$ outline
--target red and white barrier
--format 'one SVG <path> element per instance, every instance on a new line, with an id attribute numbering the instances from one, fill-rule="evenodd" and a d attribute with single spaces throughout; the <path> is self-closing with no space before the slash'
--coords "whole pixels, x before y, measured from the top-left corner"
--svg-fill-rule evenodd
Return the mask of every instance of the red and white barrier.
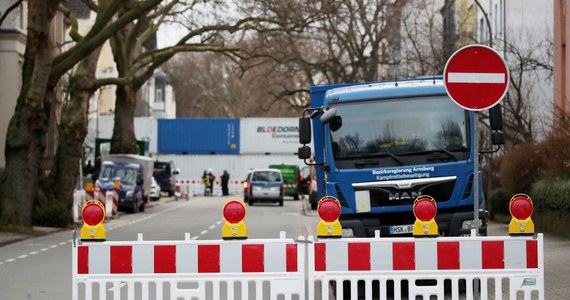
<path id="1" fill-rule="evenodd" d="M 120 190 L 119 192 L 119 187 L 114 187 L 112 193 L 112 215 L 115 216 L 118 214 L 118 210 L 119 196 Z"/>
<path id="2" fill-rule="evenodd" d="M 74 222 L 77 223 L 82 222 L 82 209 L 84 204 L 87 200 L 87 197 L 88 193 L 84 190 L 75 190 L 73 196 L 73 210 L 72 208 Z"/>
<path id="3" fill-rule="evenodd" d="M 73 299 L 90 299 L 98 294 L 113 299 L 123 297 L 130 299 L 141 297 L 145 299 L 164 299 L 166 294 L 172 299 L 221 299 L 224 294 L 229 300 L 241 294 L 241 299 L 261 299 L 265 284 L 269 283 L 270 296 L 272 300 L 278 297 L 305 299 L 304 268 L 305 247 L 301 246 L 291 239 L 286 239 L 283 233 L 280 239 L 268 239 L 225 241 L 208 241 L 190 240 L 189 236 L 183 241 L 142 241 L 142 237 L 137 242 L 108 242 L 73 244 Z"/>
<path id="4" fill-rule="evenodd" d="M 142 234 L 135 242 L 96 242 L 79 244 L 75 239 L 73 243 L 73 299 L 254 299 L 332 299 L 408 299 L 545 299 L 544 284 L 543 234 L 533 237 L 477 237 L 397 238 L 322 239 L 315 242 L 311 236 L 307 242 L 302 236 L 296 241 L 289 239 L 282 233 L 280 239 L 221 240 L 209 241 L 191 240 L 189 233 L 184 241 L 142 241 Z"/>
<path id="5" fill-rule="evenodd" d="M 378 297 L 382 299 L 401 299 L 406 294 L 411 299 L 435 299 L 444 299 L 446 291 L 451 291 L 451 299 L 513 299 L 522 294 L 525 299 L 537 298 L 544 299 L 543 235 L 539 234 L 537 239 L 522 237 L 473 237 L 425 239 L 401 238 L 390 239 L 386 238 L 323 240 L 309 244 L 308 255 L 309 299 L 315 299 L 315 295 L 320 295 L 324 299 L 328 299 L 331 287 L 337 299 L 349 296 L 353 299 Z"/>
<path id="6" fill-rule="evenodd" d="M 203 182 L 200 178 L 192 178 L 188 179 L 178 179 L 176 184 L 180 186 L 181 199 L 187 199 L 192 196 L 203 196 L 205 188 Z M 230 178 L 228 185 L 228 190 L 231 195 L 243 195 L 243 186 L 241 180 L 231 180 Z M 216 196 L 222 196 L 221 181 L 216 179 L 214 182 L 213 195 Z"/>
<path id="7" fill-rule="evenodd" d="M 95 189 L 89 189 L 91 190 L 86 190 L 86 201 L 88 201 L 96 199 L 95 196 Z"/>

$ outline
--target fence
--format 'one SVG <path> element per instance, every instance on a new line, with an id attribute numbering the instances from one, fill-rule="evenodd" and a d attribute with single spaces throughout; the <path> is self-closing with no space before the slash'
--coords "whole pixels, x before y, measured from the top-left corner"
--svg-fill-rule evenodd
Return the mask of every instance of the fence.
<path id="1" fill-rule="evenodd" d="M 73 299 L 281 299 L 489 299 L 544 299 L 544 280 L 543 237 L 541 233 L 534 237 L 476 237 L 404 238 L 321 239 L 317 241 L 301 237 L 297 240 L 287 239 L 282 231 L 280 239 L 223 240 L 207 241 L 191 240 L 188 233 L 184 241 L 143 241 L 140 233 L 138 241 L 87 243 L 73 243 Z"/>
<path id="2" fill-rule="evenodd" d="M 451 237 L 431 239 L 397 238 L 345 239 L 320 241 L 308 244 L 308 299 L 328 299 L 332 298 L 343 299 L 346 295 L 350 299 L 506 299 L 544 299 L 544 281 L 543 238 L 540 233 L 537 239 L 518 237 Z"/>
<path id="3" fill-rule="evenodd" d="M 191 240 L 188 233 L 184 241 L 143 241 L 141 234 L 138 241 L 130 242 L 112 242 L 73 244 L 73 299 L 246 299 L 250 299 L 255 295 L 256 299 L 263 299 L 263 294 L 268 293 L 271 299 L 305 299 L 304 279 L 304 260 L 298 259 L 305 256 L 305 247 L 300 246 L 294 240 L 285 238 L 283 232 L 279 239 L 263 240 L 201 241 Z"/>

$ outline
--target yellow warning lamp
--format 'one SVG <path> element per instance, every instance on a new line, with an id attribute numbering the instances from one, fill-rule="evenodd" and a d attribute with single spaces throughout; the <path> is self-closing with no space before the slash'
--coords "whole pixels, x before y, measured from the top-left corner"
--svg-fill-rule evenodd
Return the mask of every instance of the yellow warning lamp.
<path id="1" fill-rule="evenodd" d="M 88 182 L 87 184 L 86 182 L 85 188 L 86 192 L 93 192 L 94 190 L 94 186 L 92 182 Z"/>
<path id="2" fill-rule="evenodd" d="M 331 196 L 325 196 L 319 200 L 317 209 L 320 221 L 317 227 L 317 236 L 320 238 L 342 238 L 342 227 L 338 219 L 339 219 L 341 213 L 341 209 L 340 202 L 335 198 Z"/>
<path id="3" fill-rule="evenodd" d="M 80 237 L 82 241 L 106 241 L 106 231 L 102 223 L 105 219 L 105 209 L 102 203 L 98 200 L 89 200 L 83 205 L 82 212 L 82 218 L 84 223 L 82 227 Z"/>
<path id="4" fill-rule="evenodd" d="M 114 190 L 115 189 L 119 189 L 121 185 L 121 182 L 119 181 L 115 181 L 113 185 Z"/>
<path id="5" fill-rule="evenodd" d="M 230 199 L 223 205 L 223 216 L 226 221 L 222 228 L 222 239 L 247 239 L 248 234 L 246 225 L 243 221 L 246 215 L 246 209 L 245 205 L 243 201 Z"/>
<path id="6" fill-rule="evenodd" d="M 512 218 L 509 227 L 509 235 L 533 235 L 535 230 L 534 229 L 534 224 L 531 217 L 533 210 L 533 204 L 532 200 L 528 195 L 524 194 L 516 194 L 510 199 L 509 206 L 509 210 L 511 214 Z"/>
<path id="7" fill-rule="evenodd" d="M 438 226 L 434 219 L 436 215 L 437 211 L 437 207 L 436 202 L 432 197 L 425 195 L 421 195 L 416 198 L 413 204 L 413 212 L 416 219 L 413 228 L 413 237 L 434 237 L 438 236 Z"/>

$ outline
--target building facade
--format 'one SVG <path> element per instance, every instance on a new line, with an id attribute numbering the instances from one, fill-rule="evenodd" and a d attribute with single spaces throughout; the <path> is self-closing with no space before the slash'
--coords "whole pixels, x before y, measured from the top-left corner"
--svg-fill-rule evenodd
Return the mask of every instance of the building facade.
<path id="1" fill-rule="evenodd" d="M 0 89 L 2 92 L 2 97 L 0 113 L 0 168 L 5 167 L 5 157 L 4 153 L 6 144 L 6 136 L 10 120 L 15 110 L 17 100 L 21 87 L 21 73 L 26 43 L 27 11 L 25 0 L 14 10 L 8 15 L 0 27 L 0 79 Z M 0 11 L 5 12 L 12 3 L 5 1 L 0 1 Z"/>

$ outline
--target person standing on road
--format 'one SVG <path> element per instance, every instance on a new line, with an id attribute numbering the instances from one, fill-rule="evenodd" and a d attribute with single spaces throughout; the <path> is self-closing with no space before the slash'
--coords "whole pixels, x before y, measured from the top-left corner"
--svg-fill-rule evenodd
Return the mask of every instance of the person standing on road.
<path id="1" fill-rule="evenodd" d="M 215 175 L 214 177 L 213 172 L 211 168 L 208 169 L 208 173 L 207 175 L 209 178 L 210 185 L 209 186 L 209 195 L 212 196 L 213 196 L 213 188 L 215 180 Z"/>
<path id="2" fill-rule="evenodd" d="M 206 170 L 204 170 L 203 174 L 202 179 L 204 186 L 204 196 L 208 196 L 211 192 L 211 188 L 212 184 L 211 178 Z"/>
<path id="3" fill-rule="evenodd" d="M 229 194 L 228 186 L 230 174 L 226 171 L 228 170 L 224 170 L 221 179 L 222 196 L 228 196 Z"/>

